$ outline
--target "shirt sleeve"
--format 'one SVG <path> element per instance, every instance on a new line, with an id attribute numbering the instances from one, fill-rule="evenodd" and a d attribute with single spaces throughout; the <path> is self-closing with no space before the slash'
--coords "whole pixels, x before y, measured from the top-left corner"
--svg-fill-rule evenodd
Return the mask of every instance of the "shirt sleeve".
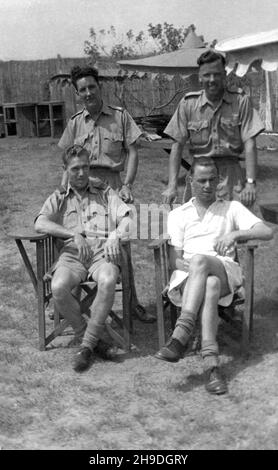
<path id="1" fill-rule="evenodd" d="M 57 222 L 59 217 L 59 212 L 60 198 L 58 192 L 55 191 L 55 192 L 50 195 L 44 203 L 39 213 L 35 218 L 35 222 L 41 214 L 45 216 L 50 220 L 54 222 Z"/>
<path id="2" fill-rule="evenodd" d="M 184 228 L 182 224 L 181 225 L 181 220 L 182 220 L 180 211 L 177 209 L 175 209 L 169 213 L 167 223 L 167 231 L 170 238 L 170 244 L 180 249 L 183 249 L 184 243 Z"/>
<path id="3" fill-rule="evenodd" d="M 128 215 L 131 211 L 131 209 L 121 200 L 116 191 L 115 191 L 111 188 L 110 187 L 107 194 L 108 200 L 108 205 L 109 217 L 110 223 L 109 232 L 113 231 L 118 225 L 124 216 Z"/>
<path id="4" fill-rule="evenodd" d="M 254 225 L 260 222 L 262 222 L 262 220 L 256 216 L 242 204 L 240 202 L 236 201 L 231 201 L 231 203 L 233 218 L 234 223 L 237 230 L 247 230 L 251 229 Z"/>
<path id="5" fill-rule="evenodd" d="M 132 144 L 136 142 L 136 141 L 142 134 L 142 132 L 137 125 L 134 120 L 129 113 L 125 110 L 123 112 L 123 127 L 124 141 L 125 147 L 127 147 Z"/>
<path id="6" fill-rule="evenodd" d="M 74 125 L 72 120 L 69 120 L 65 129 L 58 143 L 58 147 L 64 150 L 73 145 L 74 143 L 74 131 L 73 127 Z"/>
<path id="7" fill-rule="evenodd" d="M 264 126 L 261 120 L 257 111 L 253 107 L 251 103 L 250 99 L 246 94 L 241 97 L 240 109 L 241 129 L 241 137 L 244 144 L 248 139 L 256 137 L 258 134 L 264 130 Z"/>
<path id="8" fill-rule="evenodd" d="M 184 99 L 180 101 L 180 102 L 176 110 L 164 131 L 164 133 L 168 135 L 172 138 L 179 143 L 183 144 L 187 141 L 189 136 L 187 128 L 188 120 L 186 111 L 187 105 Z"/>

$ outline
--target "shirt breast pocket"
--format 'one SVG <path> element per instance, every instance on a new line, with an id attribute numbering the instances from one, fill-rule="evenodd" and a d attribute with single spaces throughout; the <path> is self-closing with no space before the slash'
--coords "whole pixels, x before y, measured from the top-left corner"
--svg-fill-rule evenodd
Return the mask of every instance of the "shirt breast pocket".
<path id="1" fill-rule="evenodd" d="M 74 141 L 74 144 L 81 145 L 79 146 L 84 146 L 89 140 L 90 139 L 90 135 L 87 133 L 81 136 L 76 137 Z"/>
<path id="2" fill-rule="evenodd" d="M 107 131 L 103 133 L 103 145 L 102 147 L 103 153 L 109 157 L 114 157 L 112 158 L 120 157 L 122 148 L 123 148 L 123 136 L 121 133 L 117 133 L 107 132 Z"/>
<path id="3" fill-rule="evenodd" d="M 105 237 L 107 235 L 109 227 L 108 228 L 109 222 L 109 217 L 107 208 L 99 207 L 97 208 L 91 208 L 90 211 L 90 215 L 88 216 L 87 229 L 89 233 L 96 235 L 96 234 L 101 237 Z"/>
<path id="4" fill-rule="evenodd" d="M 207 120 L 203 120 L 201 121 L 189 121 L 188 124 L 188 129 L 191 143 L 197 145 L 205 145 L 208 143 L 209 139 L 209 121 Z"/>
<path id="5" fill-rule="evenodd" d="M 63 226 L 68 229 L 73 229 L 77 227 L 79 222 L 78 214 L 76 210 L 74 209 L 70 209 L 66 211 L 63 216 Z"/>
<path id="6" fill-rule="evenodd" d="M 240 139 L 240 125 L 239 120 L 235 118 L 235 119 L 221 117 L 220 121 L 220 125 L 221 129 L 224 134 L 224 137 L 226 137 L 231 141 L 239 141 Z"/>

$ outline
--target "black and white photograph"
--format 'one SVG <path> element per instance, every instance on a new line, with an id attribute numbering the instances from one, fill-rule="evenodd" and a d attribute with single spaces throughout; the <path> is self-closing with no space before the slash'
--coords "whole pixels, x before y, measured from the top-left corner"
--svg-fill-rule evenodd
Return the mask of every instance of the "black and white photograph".
<path id="1" fill-rule="evenodd" d="M 24 455 L 9 451 L 63 451 L 63 465 L 125 467 L 136 465 L 197 466 L 198 451 L 232 451 L 231 458 L 241 455 L 235 451 L 278 451 L 278 1 L 270 0 L 0 0 L 0 448 L 12 464 L 23 464 Z M 55 463 L 51 453 L 29 453 L 25 465 Z M 202 454 L 206 465 L 214 465 L 222 452 Z"/>

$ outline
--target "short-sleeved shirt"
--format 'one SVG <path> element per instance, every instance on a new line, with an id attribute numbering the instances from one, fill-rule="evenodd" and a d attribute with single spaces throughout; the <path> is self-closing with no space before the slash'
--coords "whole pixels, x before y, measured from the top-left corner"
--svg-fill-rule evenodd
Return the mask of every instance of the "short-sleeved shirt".
<path id="1" fill-rule="evenodd" d="M 189 149 L 192 156 L 199 157 L 203 156 L 208 157 L 238 157 L 243 150 L 243 145 L 247 140 L 256 136 L 265 129 L 257 112 L 252 106 L 249 97 L 239 89 L 235 91 L 226 90 L 219 105 L 215 108 L 208 99 L 204 90 L 198 92 L 188 93 L 180 102 L 173 116 L 164 131 L 168 135 L 178 142 L 182 144 L 188 143 Z"/>
<path id="2" fill-rule="evenodd" d="M 82 198 L 69 184 L 66 190 L 63 189 L 54 191 L 45 202 L 37 217 L 44 214 L 50 220 L 68 229 L 76 229 L 85 235 L 87 241 L 94 253 L 98 252 L 102 247 L 111 231 L 115 230 L 121 219 L 129 213 L 130 209 L 119 197 L 115 191 L 103 183 L 99 180 L 94 181 L 90 180 L 85 193 Z M 75 254 L 77 249 L 72 239 L 64 240 L 59 240 L 59 250 Z"/>
<path id="3" fill-rule="evenodd" d="M 213 256 L 219 256 L 214 248 L 215 240 L 219 237 L 229 234 L 233 231 L 238 230 L 248 230 L 262 220 L 257 217 L 238 201 L 228 201 L 220 199 L 217 200 L 209 206 L 203 218 L 200 218 L 193 202 L 195 198 L 191 198 L 191 200 L 170 212 L 168 218 L 168 233 L 170 237 L 172 245 L 183 250 L 183 256 L 185 260 L 190 260 L 194 254 L 203 254 Z M 228 251 L 225 257 L 234 260 L 234 249 L 232 246 Z"/>
<path id="4" fill-rule="evenodd" d="M 72 116 L 68 122 L 61 138 L 58 143 L 59 147 L 64 150 L 74 144 L 78 144 L 83 146 L 90 152 L 90 166 L 98 168 L 106 168 L 120 173 L 124 168 L 127 153 L 126 151 L 129 145 L 135 143 L 142 133 L 128 112 L 119 107 L 115 107 L 104 104 L 103 105 L 100 113 L 95 122 L 86 108 Z"/>
<path id="5" fill-rule="evenodd" d="M 242 274 L 241 269 L 238 263 L 234 261 L 234 247 L 230 248 L 224 257 L 215 252 L 214 245 L 216 238 L 230 233 L 235 230 L 248 230 L 261 220 L 253 214 L 240 203 L 236 201 L 217 200 L 209 206 L 202 220 L 201 220 L 193 203 L 194 197 L 190 201 L 169 213 L 168 222 L 168 231 L 171 240 L 171 244 L 177 248 L 183 250 L 184 265 L 185 271 L 175 270 L 171 276 L 168 295 L 172 302 L 177 306 L 181 306 L 182 293 L 181 289 L 189 274 L 190 259 L 196 254 L 202 254 L 217 257 L 224 267 L 230 292 L 218 301 L 219 305 L 226 306 L 230 305 L 235 291 L 242 283 Z"/>

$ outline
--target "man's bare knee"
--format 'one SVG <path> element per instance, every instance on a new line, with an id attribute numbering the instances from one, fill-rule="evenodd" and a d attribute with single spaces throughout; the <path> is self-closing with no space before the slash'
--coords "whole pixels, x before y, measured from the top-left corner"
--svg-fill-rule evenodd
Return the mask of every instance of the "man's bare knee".
<path id="1" fill-rule="evenodd" d="M 107 269 L 99 274 L 97 282 L 98 286 L 98 290 L 100 291 L 109 293 L 110 292 L 114 292 L 119 272 L 118 268 L 115 267 L 115 269 L 111 268 L 112 269 Z"/>
<path id="2" fill-rule="evenodd" d="M 198 254 L 197 254 L 193 256 L 190 261 L 189 272 L 199 273 L 200 272 L 207 271 L 208 269 L 208 260 L 206 255 Z"/>

